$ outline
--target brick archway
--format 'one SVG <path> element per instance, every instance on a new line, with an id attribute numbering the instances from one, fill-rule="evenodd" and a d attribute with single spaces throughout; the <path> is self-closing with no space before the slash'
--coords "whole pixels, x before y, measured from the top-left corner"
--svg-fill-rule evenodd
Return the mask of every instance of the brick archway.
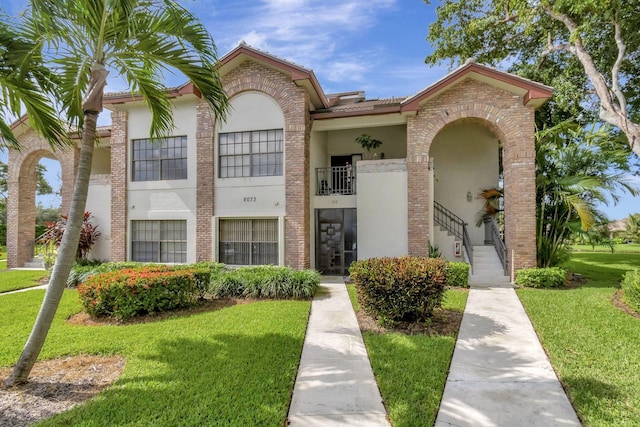
<path id="1" fill-rule="evenodd" d="M 22 151 L 9 150 L 7 221 L 7 250 L 8 254 L 7 267 L 12 268 L 21 267 L 32 258 L 33 252 L 35 221 L 35 201 L 36 181 L 35 168 L 39 161 L 44 157 L 57 159 L 60 163 L 62 184 L 61 189 L 62 202 L 61 206 L 64 213 L 70 206 L 78 160 L 79 149 L 73 147 L 59 148 L 54 152 L 46 141 L 44 141 L 32 131 L 28 130 L 18 138 L 23 147 Z"/>
<path id="2" fill-rule="evenodd" d="M 415 117 L 411 117 L 408 123 L 407 156 L 409 210 L 409 254 L 422 255 L 427 254 L 430 231 L 427 226 L 431 200 L 428 190 L 429 173 L 428 168 L 430 146 L 437 134 L 453 123 L 468 121 L 479 123 L 488 128 L 501 141 L 503 148 L 504 183 L 505 191 L 505 236 L 512 276 L 517 269 L 536 266 L 535 216 L 535 173 L 534 108 L 523 105 L 522 98 L 502 89 L 472 79 L 468 79 L 434 98 L 424 102 Z"/>

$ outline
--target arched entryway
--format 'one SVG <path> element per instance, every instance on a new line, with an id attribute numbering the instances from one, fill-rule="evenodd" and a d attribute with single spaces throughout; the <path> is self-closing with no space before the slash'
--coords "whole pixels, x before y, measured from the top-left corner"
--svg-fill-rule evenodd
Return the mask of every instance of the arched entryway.
<path id="1" fill-rule="evenodd" d="M 416 115 L 408 120 L 407 148 L 409 241 L 409 253 L 416 255 L 427 255 L 433 229 L 433 193 L 437 184 L 437 175 L 431 176 L 430 165 L 432 161 L 430 157 L 432 144 L 439 145 L 438 138 L 468 126 L 475 128 L 477 133 L 488 132 L 501 143 L 503 150 L 505 222 L 505 241 L 507 248 L 508 273 L 513 277 L 515 270 L 536 266 L 535 223 L 535 179 L 534 106 L 523 105 L 522 98 L 506 90 L 475 79 L 466 79 L 440 94 L 424 100 L 420 105 Z M 489 146 L 494 164 L 492 168 L 497 176 L 497 142 Z M 465 204 L 468 191 L 474 197 L 474 189 L 470 187 L 459 197 Z M 471 210 L 474 215 L 476 211 L 474 206 Z"/>
<path id="2" fill-rule="evenodd" d="M 433 189 L 431 193 L 433 201 L 458 217 L 466 224 L 469 237 L 473 246 L 484 245 L 486 241 L 485 224 L 478 225 L 484 201 L 479 195 L 484 189 L 500 187 L 500 141 L 483 119 L 461 119 L 446 126 L 436 135 L 430 147 L 429 156 L 431 161 Z M 448 233 L 437 233 L 437 227 L 431 236 L 431 243 L 438 246 L 443 256 L 456 261 L 455 247 L 451 239 L 447 239 Z"/>
<path id="3" fill-rule="evenodd" d="M 22 146 L 22 151 L 9 150 L 7 217 L 7 268 L 14 268 L 22 267 L 25 263 L 30 261 L 33 255 L 36 205 L 35 197 L 36 189 L 36 167 L 42 158 L 57 159 L 60 163 L 62 185 L 61 186 L 62 212 L 67 212 L 70 205 L 77 164 L 78 149 L 74 147 L 52 150 L 49 144 L 29 129 L 17 136 Z"/>

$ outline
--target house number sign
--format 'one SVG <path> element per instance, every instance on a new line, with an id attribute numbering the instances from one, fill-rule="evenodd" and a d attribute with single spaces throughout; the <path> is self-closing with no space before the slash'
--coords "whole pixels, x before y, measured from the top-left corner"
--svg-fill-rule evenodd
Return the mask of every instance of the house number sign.
<path id="1" fill-rule="evenodd" d="M 256 202 L 257 200 L 258 199 L 254 196 L 248 196 L 250 197 L 245 197 L 243 198 L 243 202 L 248 203 Z"/>

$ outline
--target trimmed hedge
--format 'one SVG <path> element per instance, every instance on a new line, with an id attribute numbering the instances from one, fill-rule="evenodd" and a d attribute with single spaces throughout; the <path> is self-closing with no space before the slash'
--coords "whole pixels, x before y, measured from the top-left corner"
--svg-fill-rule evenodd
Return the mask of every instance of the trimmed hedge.
<path id="1" fill-rule="evenodd" d="M 193 305 L 198 301 L 199 292 L 194 272 L 186 269 L 175 270 L 167 266 L 154 265 L 137 268 L 130 268 L 94 275 L 78 286 L 80 301 L 86 312 L 93 317 L 109 316 L 121 320 L 126 320 L 136 315 L 176 309 Z"/>
<path id="2" fill-rule="evenodd" d="M 244 267 L 234 270 L 227 269 L 223 263 L 207 262 L 184 265 L 143 264 L 132 262 L 123 263 L 107 263 L 96 265 L 74 265 L 69 282 L 77 284 L 81 303 L 87 313 L 94 317 L 110 316 L 120 320 L 125 320 L 136 315 L 191 306 L 208 294 L 218 298 L 233 297 L 243 297 L 284 299 L 288 298 L 305 299 L 313 297 L 319 287 L 320 275 L 314 270 L 297 271 L 287 267 L 266 266 Z"/>
<path id="3" fill-rule="evenodd" d="M 448 262 L 447 266 L 446 277 L 446 285 L 448 286 L 463 287 L 468 288 L 469 286 L 468 279 L 469 281 L 469 273 L 470 265 L 464 262 Z"/>
<path id="4" fill-rule="evenodd" d="M 521 286 L 537 288 L 557 288 L 564 287 L 566 279 L 566 272 L 564 269 L 557 267 L 551 267 L 549 268 L 538 268 L 522 269 L 517 271 L 514 283 Z"/>
<path id="5" fill-rule="evenodd" d="M 319 273 L 313 270 L 296 271 L 288 267 L 276 266 L 256 266 L 254 267 L 244 267 L 233 270 L 224 271 L 212 276 L 210 291 L 213 297 L 221 298 L 234 297 L 266 298 L 281 299 L 287 298 L 304 299 L 312 298 L 318 289 L 320 278 Z"/>
<path id="6" fill-rule="evenodd" d="M 629 271 L 624 274 L 621 284 L 621 286 L 623 293 L 623 300 L 631 307 L 637 312 L 640 313 L 640 270 L 635 270 L 633 271 Z"/>
<path id="7" fill-rule="evenodd" d="M 411 257 L 397 257 L 373 258 L 354 262 L 350 267 L 351 277 L 357 289 L 359 301 L 364 310 L 377 317 L 383 323 L 390 322 L 402 322 L 425 321 L 429 320 L 435 309 L 441 306 L 446 286 L 447 261 L 439 258 Z"/>

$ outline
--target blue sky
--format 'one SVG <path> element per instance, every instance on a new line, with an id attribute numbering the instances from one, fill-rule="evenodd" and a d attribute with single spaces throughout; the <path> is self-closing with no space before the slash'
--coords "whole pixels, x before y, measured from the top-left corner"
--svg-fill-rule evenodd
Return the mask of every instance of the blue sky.
<path id="1" fill-rule="evenodd" d="M 422 0 L 181 0 L 183 4 L 203 21 L 216 42 L 220 57 L 234 48 L 241 39 L 248 44 L 313 70 L 326 93 L 365 90 L 368 98 L 399 96 L 407 96 L 415 93 L 444 76 L 450 69 L 448 62 L 437 67 L 426 66 L 423 61 L 431 49 L 426 39 L 429 23 L 434 22 L 437 0 L 428 5 Z M 611 219 L 620 219 L 633 212 L 640 212 L 640 198 L 627 197 L 615 207 L 611 206 L 603 209 Z M 0 8 L 11 14 L 18 14 L 27 4 L 27 0 L 0 0 Z M 115 75 L 109 79 L 107 91 L 118 91 L 126 89 L 124 82 Z M 184 77 L 167 75 L 167 85 L 174 86 L 185 82 Z M 101 124 L 108 124 L 108 114 L 102 114 Z M 56 169 L 57 161 L 47 167 Z M 42 203 L 50 203 L 46 198 Z"/>

